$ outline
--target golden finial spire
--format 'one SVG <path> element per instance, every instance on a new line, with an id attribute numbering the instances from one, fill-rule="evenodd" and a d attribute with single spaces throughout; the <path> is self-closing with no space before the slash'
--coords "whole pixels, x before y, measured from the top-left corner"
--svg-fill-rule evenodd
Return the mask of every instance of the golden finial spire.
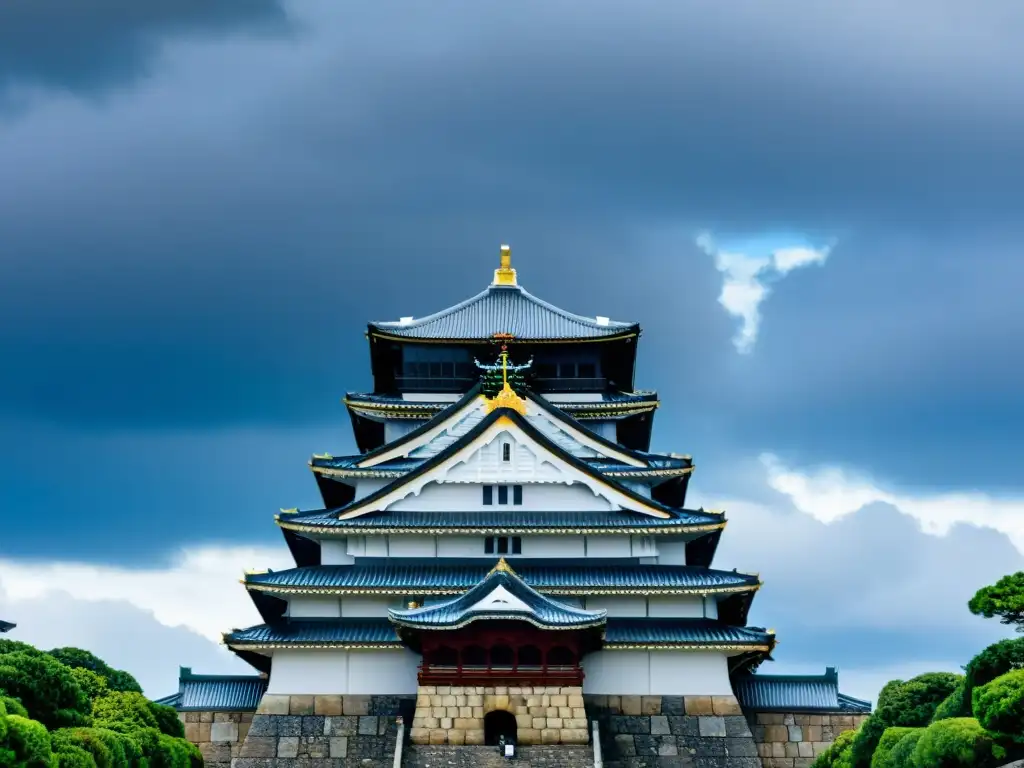
<path id="1" fill-rule="evenodd" d="M 500 248 L 500 267 L 495 271 L 493 285 L 517 286 L 516 270 L 511 267 L 511 247 L 503 244 Z"/>
<path id="2" fill-rule="evenodd" d="M 489 576 L 497 572 L 502 572 L 516 575 L 514 571 L 503 556 L 487 575 Z"/>
<path id="3" fill-rule="evenodd" d="M 508 368 L 508 356 L 507 349 L 503 344 L 501 354 L 503 384 L 502 389 L 487 403 L 487 411 L 491 412 L 499 408 L 509 408 L 524 416 L 528 413 L 526 403 L 509 385 L 507 376 Z"/>

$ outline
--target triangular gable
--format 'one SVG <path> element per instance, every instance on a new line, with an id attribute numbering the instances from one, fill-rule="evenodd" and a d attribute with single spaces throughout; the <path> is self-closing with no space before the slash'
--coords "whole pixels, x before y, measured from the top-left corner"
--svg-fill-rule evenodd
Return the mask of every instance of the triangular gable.
<path id="1" fill-rule="evenodd" d="M 494 440 L 504 431 L 509 432 L 516 441 L 527 446 L 544 460 L 565 472 L 573 482 L 583 483 L 596 494 L 604 497 L 617 507 L 661 518 L 672 517 L 673 510 L 641 495 L 595 470 L 554 442 L 518 413 L 510 409 L 499 408 L 489 414 L 468 432 L 456 440 L 443 451 L 424 462 L 421 466 L 377 491 L 355 502 L 343 509 L 340 518 L 345 519 L 385 510 L 392 504 L 411 495 L 418 495 L 427 484 L 442 479 L 449 470 L 466 461 L 466 457 Z"/>
<path id="2" fill-rule="evenodd" d="M 479 394 L 471 398 L 465 398 L 451 408 L 444 411 L 422 428 L 368 455 L 356 465 L 362 468 L 370 468 L 384 462 L 403 457 L 428 458 L 443 451 L 472 429 L 486 417 L 488 400 Z M 601 437 L 560 411 L 543 403 L 539 398 L 530 397 L 525 401 L 527 410 L 526 419 L 553 442 L 577 457 L 608 458 L 630 466 L 646 468 L 649 464 L 631 451 Z"/>

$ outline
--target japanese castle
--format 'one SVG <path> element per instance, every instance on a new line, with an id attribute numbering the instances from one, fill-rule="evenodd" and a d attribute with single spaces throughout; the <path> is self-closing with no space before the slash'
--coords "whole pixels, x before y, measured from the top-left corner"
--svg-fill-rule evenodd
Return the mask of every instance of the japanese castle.
<path id="1" fill-rule="evenodd" d="M 345 396 L 359 455 L 314 455 L 309 464 L 323 500 L 323 509 L 283 511 L 275 518 L 296 564 L 288 570 L 245 574 L 244 585 L 265 623 L 225 634 L 225 645 L 260 672 L 261 713 L 310 715 L 332 696 L 372 716 L 381 701 L 406 700 L 406 723 L 412 744 L 485 744 L 501 738 L 521 744 L 587 744 L 591 709 L 644 701 L 644 715 L 661 714 L 647 702 L 687 699 L 686 713 L 737 716 L 754 710 L 865 712 L 869 705 L 838 694 L 832 669 L 822 678 L 772 678 L 752 674 L 776 647 L 773 630 L 748 625 L 748 612 L 761 583 L 757 575 L 713 568 L 713 559 L 727 520 L 722 512 L 686 508 L 686 493 L 694 465 L 690 455 L 649 451 L 658 394 L 633 387 L 640 328 L 636 323 L 576 315 L 546 303 L 521 287 L 505 245 L 492 281 L 481 293 L 432 315 L 369 324 L 367 331 L 374 390 Z"/>

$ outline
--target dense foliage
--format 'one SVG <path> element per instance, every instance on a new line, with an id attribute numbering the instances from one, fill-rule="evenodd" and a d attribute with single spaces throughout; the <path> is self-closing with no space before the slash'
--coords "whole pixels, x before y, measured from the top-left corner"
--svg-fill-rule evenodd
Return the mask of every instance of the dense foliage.
<path id="1" fill-rule="evenodd" d="M 922 734 L 913 753 L 913 763 L 916 768 L 994 768 L 1007 754 L 996 745 L 991 735 L 974 718 L 953 718 L 932 723 Z"/>
<path id="2" fill-rule="evenodd" d="M 1008 760 L 1024 758 L 1024 637 L 1002 640 L 983 650 L 966 665 L 964 676 L 947 673 L 926 673 L 907 681 L 893 680 L 881 690 L 874 713 L 854 732 L 845 733 L 813 762 L 814 768 L 993 768 Z M 1018 572 L 978 591 L 968 605 L 973 613 L 1000 620 L 1024 632 L 1024 572 Z"/>
<path id="3" fill-rule="evenodd" d="M 199 750 L 183 738 L 184 729 L 175 709 L 147 701 L 131 674 L 114 669 L 87 651 L 66 647 L 46 653 L 18 641 L 4 640 L 0 642 L 0 768 L 201 768 L 203 761 Z"/>
<path id="4" fill-rule="evenodd" d="M 1003 675 L 986 684 L 975 689 L 972 698 L 973 713 L 984 728 L 1001 737 L 1024 744 L 1024 670 L 1017 670 Z"/>
<path id="5" fill-rule="evenodd" d="M 1024 571 L 1005 576 L 993 585 L 980 589 L 968 603 L 969 610 L 973 613 L 988 618 L 999 617 L 1001 623 L 1014 626 L 1018 632 L 1024 632 Z"/>
<path id="6" fill-rule="evenodd" d="M 891 754 L 893 750 L 905 735 L 917 729 L 906 727 L 890 727 L 885 730 L 881 736 L 870 763 L 871 768 L 900 768 L 894 764 L 891 759 Z"/>
<path id="7" fill-rule="evenodd" d="M 932 720 L 938 707 L 953 693 L 963 678 L 951 673 L 926 673 L 907 681 L 895 680 L 887 684 L 880 693 L 875 711 L 860 728 L 854 738 L 851 753 L 851 768 L 870 768 L 873 764 L 873 758 L 886 730 L 894 727 L 913 728 L 927 726 Z"/>

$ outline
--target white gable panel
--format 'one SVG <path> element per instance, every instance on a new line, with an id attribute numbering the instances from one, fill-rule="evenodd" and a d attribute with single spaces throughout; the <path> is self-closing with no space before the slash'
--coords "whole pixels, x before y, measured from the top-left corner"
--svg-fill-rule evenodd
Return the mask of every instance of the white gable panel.
<path id="1" fill-rule="evenodd" d="M 666 513 L 642 500 L 619 490 L 612 484 L 579 469 L 568 460 L 555 454 L 528 435 L 510 419 L 501 418 L 462 447 L 461 451 L 448 457 L 429 470 L 404 481 L 397 481 L 392 490 L 365 504 L 355 503 L 343 518 L 391 509 L 417 510 L 420 506 L 407 500 L 421 495 L 426 488 L 442 485 L 476 485 L 479 506 L 463 506 L 459 509 L 483 508 L 479 484 L 522 484 L 524 488 L 524 509 L 527 486 L 534 488 L 544 485 L 572 489 L 576 496 L 583 497 L 578 488 L 585 487 L 595 496 L 603 498 L 606 503 L 595 508 L 633 510 L 658 517 L 668 517 Z M 503 440 L 513 441 L 515 459 L 509 469 L 504 467 L 501 445 Z M 529 508 L 539 510 L 541 506 L 531 504 Z M 562 504 L 554 509 L 573 508 Z M 432 501 L 426 509 L 436 509 Z M 592 502 L 584 510 L 595 509 Z"/>
<path id="2" fill-rule="evenodd" d="M 570 509 L 574 511 L 612 511 L 620 508 L 604 496 L 596 495 L 589 487 L 579 484 L 523 484 L 522 505 L 513 505 L 511 489 L 507 505 L 499 505 L 496 491 L 493 497 L 494 505 L 484 506 L 482 486 L 477 484 L 457 483 L 429 483 L 421 488 L 417 495 L 410 494 L 389 504 L 385 509 L 393 511 L 449 512 L 462 511 L 545 511 L 549 512 Z"/>
<path id="3" fill-rule="evenodd" d="M 505 611 L 533 613 L 527 604 L 507 590 L 504 586 L 499 585 L 471 607 L 469 611 L 477 611 L 498 612 Z"/>
<path id="4" fill-rule="evenodd" d="M 481 396 L 465 406 L 460 412 L 452 414 L 416 438 L 359 463 L 359 467 L 370 467 L 385 461 L 401 457 L 429 458 L 438 454 L 476 427 L 487 416 L 487 400 Z M 526 419 L 531 425 L 564 450 L 578 458 L 591 458 L 604 457 L 639 467 L 645 466 L 644 462 L 635 458 L 624 450 L 617 450 L 603 443 L 592 435 L 586 427 L 573 425 L 556 418 L 532 402 L 528 401 Z"/>

